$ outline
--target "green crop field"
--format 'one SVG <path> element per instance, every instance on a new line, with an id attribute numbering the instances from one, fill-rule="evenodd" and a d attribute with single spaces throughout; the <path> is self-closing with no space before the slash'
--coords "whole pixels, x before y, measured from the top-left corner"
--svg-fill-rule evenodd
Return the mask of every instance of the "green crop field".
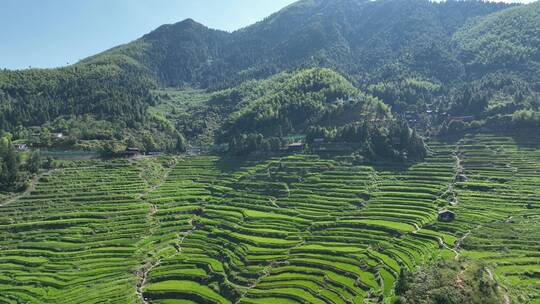
<path id="1" fill-rule="evenodd" d="M 540 138 L 533 136 L 525 138 L 476 134 L 452 141 L 430 141 L 431 155 L 422 162 L 406 165 L 389 163 L 357 164 L 347 158 L 295 155 L 256 160 L 204 156 L 79 163 L 44 174 L 30 193 L 0 207 L 0 303 L 338 303 L 391 303 L 394 296 L 394 285 L 402 268 L 412 269 L 435 254 L 450 259 L 458 256 L 484 262 L 502 286 L 506 295 L 515 303 L 540 304 Z M 447 223 L 437 221 L 438 211 L 446 208 L 456 212 L 456 220 Z"/>

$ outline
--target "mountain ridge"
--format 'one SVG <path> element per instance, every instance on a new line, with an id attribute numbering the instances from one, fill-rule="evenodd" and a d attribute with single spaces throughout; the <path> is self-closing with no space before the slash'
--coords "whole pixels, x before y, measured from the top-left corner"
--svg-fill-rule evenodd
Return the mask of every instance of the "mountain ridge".
<path id="1" fill-rule="evenodd" d="M 143 63 L 149 58 L 160 58 L 163 62 L 151 62 L 152 70 L 167 70 L 165 74 L 156 76 L 167 86 L 227 87 L 251 78 L 266 77 L 292 67 L 332 67 L 343 73 L 361 79 L 370 74 L 377 73 L 375 67 L 383 67 L 404 56 L 411 47 L 429 42 L 448 44 L 452 33 L 467 20 L 478 15 L 482 16 L 512 6 L 504 4 L 488 4 L 480 1 L 437 3 L 421 0 L 396 1 L 392 0 L 366 1 L 360 0 L 327 1 L 298 1 L 250 26 L 231 32 L 212 29 L 189 18 L 177 23 L 163 26 L 122 47 L 132 49 L 138 44 L 151 45 L 138 54 L 124 53 Z M 183 53 L 185 48 L 174 43 L 179 40 L 190 44 L 190 49 L 199 55 L 198 59 Z M 169 50 L 158 49 L 153 45 L 157 42 L 176 47 Z M 110 51 L 106 51 L 91 58 L 110 55 Z M 184 60 L 183 66 L 175 66 L 176 60 Z M 397 32 L 408 33 L 405 37 Z M 175 67 L 167 69 L 168 63 Z M 358 56 L 367 58 L 359 61 Z M 111 50 L 117 53 L 119 48 Z M 193 35 L 200 36 L 195 40 Z"/>
<path id="2" fill-rule="evenodd" d="M 494 65 L 490 68 L 470 62 L 470 58 L 484 58 L 486 54 L 504 54 L 508 39 L 528 39 L 533 42 L 527 48 L 538 50 L 537 41 L 532 38 L 540 10 L 538 4 L 524 6 L 474 1 L 383 0 L 375 1 L 356 0 L 318 1 L 305 0 L 294 3 L 250 26 L 231 32 L 212 29 L 190 18 L 173 24 L 164 25 L 134 41 L 92 56 L 74 65 L 62 69 L 0 72 L 0 103 L 5 109 L 0 116 L 0 127 L 11 132 L 17 128 L 40 127 L 66 117 L 77 120 L 85 115 L 117 124 L 117 129 L 127 129 L 129 133 L 141 134 L 147 131 L 157 137 L 164 131 L 177 142 L 185 130 L 174 128 L 186 124 L 181 121 L 163 122 L 161 116 L 147 110 L 163 100 L 152 91 L 161 88 L 180 90 L 192 88 L 213 92 L 237 86 L 247 81 L 265 79 L 284 72 L 294 73 L 313 68 L 328 68 L 336 71 L 360 90 L 376 96 L 389 105 L 398 117 L 414 111 L 419 126 L 430 126 L 436 133 L 441 125 L 445 131 L 453 116 L 473 115 L 481 126 L 490 119 L 508 118 L 520 110 L 539 110 L 535 101 L 538 65 L 534 54 L 526 58 L 524 71 Z M 493 44 L 478 44 L 486 27 L 505 22 L 514 26 L 507 29 L 499 28 L 491 33 Z M 530 16 L 521 24 L 503 20 L 515 18 L 514 14 Z M 530 31 L 516 36 L 521 25 Z M 509 83 L 519 83 L 518 89 L 507 89 Z M 188 119 L 197 121 L 204 118 L 194 115 Z M 71 79 L 69 85 L 57 86 L 65 83 L 65 79 Z M 167 148 L 176 145 L 169 141 Z M 425 115 L 428 111 L 439 115 Z M 536 117 L 528 114 L 519 117 Z"/>

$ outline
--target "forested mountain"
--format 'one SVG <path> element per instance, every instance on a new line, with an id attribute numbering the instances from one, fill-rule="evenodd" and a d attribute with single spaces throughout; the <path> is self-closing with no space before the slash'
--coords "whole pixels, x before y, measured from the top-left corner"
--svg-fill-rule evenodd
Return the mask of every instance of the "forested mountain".
<path id="1" fill-rule="evenodd" d="M 540 1 L 529 5 L 508 9 L 475 21 L 460 29 L 454 36 L 453 40 L 459 51 L 460 58 L 464 63 L 468 71 L 478 74 L 502 70 L 531 78 L 538 82 L 538 74 L 532 74 L 538 71 L 540 58 Z"/>
<path id="2" fill-rule="evenodd" d="M 332 143 L 334 148 L 342 146 L 355 147 L 365 157 L 388 157 L 401 158 L 405 154 L 420 158 L 425 156 L 426 152 L 423 141 L 410 129 L 406 121 L 395 119 L 386 105 L 379 100 L 361 92 L 342 76 L 328 69 L 310 69 L 291 74 L 283 73 L 268 80 L 252 82 L 244 86 L 216 94 L 211 102 L 223 107 L 228 107 L 231 113 L 227 116 L 217 140 L 228 142 L 232 152 L 239 154 L 260 150 L 278 150 L 283 146 L 282 139 L 307 134 L 307 143 L 312 144 L 316 140 Z"/>
<path id="3" fill-rule="evenodd" d="M 146 74 L 158 80 L 165 86 L 196 86 L 207 87 L 227 77 L 222 67 L 224 58 L 219 57 L 225 54 L 229 33 L 210 29 L 190 19 L 181 22 L 171 25 L 164 25 L 152 32 L 129 44 L 121 46 L 87 59 L 82 63 L 95 64 L 106 64 L 127 59 L 137 63 L 142 74 Z"/>
<path id="4" fill-rule="evenodd" d="M 536 2 L 525 6 L 510 8 L 488 16 L 484 18 L 476 19 L 460 29 L 453 37 L 452 44 L 458 55 L 459 60 L 464 64 L 469 81 L 455 86 L 452 91 L 446 94 L 446 99 L 451 106 L 449 111 L 454 115 L 474 115 L 481 125 L 502 129 L 540 126 L 540 116 L 538 111 L 540 106 L 540 38 L 540 3 Z"/>
<path id="5" fill-rule="evenodd" d="M 454 1 L 435 3 L 425 0 L 338 0 L 334 1 L 304 0 L 291 5 L 260 22 L 232 33 L 212 30 L 190 19 L 171 25 L 163 26 L 134 42 L 111 50 L 85 61 L 90 62 L 108 61 L 116 57 L 127 56 L 140 63 L 167 86 L 185 86 L 220 87 L 233 85 L 248 79 L 266 77 L 281 71 L 302 67 L 331 67 L 347 75 L 358 83 L 367 83 L 374 80 L 398 79 L 406 75 L 413 75 L 445 81 L 454 81 L 464 76 L 464 66 L 449 49 L 452 34 L 472 18 L 487 15 L 509 6 L 504 4 L 486 3 L 479 1 Z"/>
<path id="6" fill-rule="evenodd" d="M 128 62 L 111 63 L 91 65 L 82 64 L 60 69 L 45 70 L 5 71 L 0 73 L 0 127 L 7 128 L 19 125 L 28 126 L 41 125 L 63 115 L 79 115 L 91 113 L 100 119 L 120 118 L 125 124 L 143 120 L 146 106 L 152 104 L 152 99 L 148 89 L 153 85 L 153 81 L 133 71 L 134 67 Z"/>
<path id="7" fill-rule="evenodd" d="M 7 131 L 28 134 L 25 128 L 47 126 L 49 132 L 63 132 L 66 125 L 76 125 L 81 129 L 90 129 L 83 138 L 129 141 L 145 149 L 173 149 L 185 135 L 189 139 L 198 138 L 209 124 L 205 119 L 213 112 L 214 123 L 217 117 L 224 119 L 234 110 L 242 124 L 256 128 L 236 133 L 269 133 L 254 126 L 258 114 L 250 113 L 252 102 L 238 103 L 248 108 L 217 108 L 211 103 L 201 102 L 178 121 L 163 121 L 163 115 L 148 109 L 163 101 L 152 91 L 157 88 L 176 89 L 197 88 L 215 92 L 236 87 L 245 88 L 251 81 L 311 68 L 330 68 L 344 76 L 355 89 L 378 98 L 390 106 L 395 118 L 408 116 L 409 120 L 443 133 L 496 125 L 495 121 L 503 121 L 506 125 L 538 125 L 538 80 L 540 3 L 523 6 L 479 1 L 369 0 L 304 0 L 295 3 L 253 25 L 231 33 L 210 29 L 190 19 L 171 25 L 165 25 L 135 41 L 112 49 L 65 68 L 46 70 L 0 71 L 0 127 Z M 283 130 L 305 133 L 308 128 L 289 122 L 281 112 L 279 120 L 273 121 Z M 301 108 L 283 108 L 280 103 L 262 96 L 254 104 L 270 102 L 276 107 L 270 110 L 289 111 L 292 119 Z M 454 118 L 471 115 L 476 122 L 472 124 Z M 96 125 L 109 126 L 106 135 L 94 129 Z M 226 132 L 233 130 L 234 122 L 228 120 Z M 298 86 L 300 96 L 308 93 Z M 153 144 L 149 137 L 159 138 Z M 346 122 L 335 121 L 336 126 Z M 310 123 L 318 118 L 310 117 Z"/>

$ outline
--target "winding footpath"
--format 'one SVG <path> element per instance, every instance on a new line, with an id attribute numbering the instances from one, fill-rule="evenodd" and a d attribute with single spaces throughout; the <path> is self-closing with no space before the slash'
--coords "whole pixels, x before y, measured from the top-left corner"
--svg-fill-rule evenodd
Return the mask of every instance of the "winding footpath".
<path id="1" fill-rule="evenodd" d="M 196 216 L 194 216 L 187 221 L 191 228 L 180 235 L 178 235 L 179 241 L 174 244 L 175 252 L 166 256 L 160 256 L 160 253 L 170 247 L 166 246 L 162 248 L 156 248 L 153 258 L 145 263 L 136 273 L 138 280 L 136 287 L 136 292 L 137 296 L 143 304 L 151 304 L 149 300 L 144 295 L 144 289 L 148 282 L 148 277 L 151 271 L 160 266 L 163 260 L 169 259 L 182 252 L 182 245 L 188 236 L 198 228 L 194 223 L 194 221 Z M 171 171 L 174 166 L 172 166 L 167 170 L 165 172 L 159 182 L 153 185 L 146 191 L 140 194 L 137 199 L 141 201 L 145 202 L 145 197 L 160 188 L 167 180 Z M 151 204 L 148 216 L 152 221 L 159 210 L 157 204 Z M 153 236 L 153 228 L 151 228 L 148 236 Z M 141 178 L 143 173 L 141 172 Z"/>
<path id="2" fill-rule="evenodd" d="M 149 273 L 154 269 L 161 265 L 162 260 L 169 259 L 182 252 L 182 245 L 185 239 L 193 232 L 198 228 L 193 224 L 194 218 L 191 218 L 188 223 L 192 228 L 184 233 L 180 239 L 178 243 L 174 244 L 176 250 L 173 254 L 163 257 L 157 258 L 156 260 L 147 262 L 138 272 L 139 280 L 138 285 L 137 283 L 136 293 L 140 300 L 145 304 L 151 304 L 148 299 L 144 297 L 144 288 L 147 283 Z M 158 256 L 160 252 L 167 248 L 163 248 L 157 252 L 155 256 Z"/>
<path id="3" fill-rule="evenodd" d="M 507 288 L 498 284 L 497 284 L 499 292 L 503 295 L 504 303 L 505 304 L 511 304 L 512 302 L 510 296 L 509 296 Z M 491 281 L 496 282 L 493 273 L 490 269 L 486 267 L 485 269 Z"/>

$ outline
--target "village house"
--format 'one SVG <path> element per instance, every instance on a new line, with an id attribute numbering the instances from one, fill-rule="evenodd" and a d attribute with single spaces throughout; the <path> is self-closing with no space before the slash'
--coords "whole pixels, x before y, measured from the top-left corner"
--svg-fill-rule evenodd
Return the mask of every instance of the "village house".
<path id="1" fill-rule="evenodd" d="M 191 156 L 197 156 L 202 154 L 202 147 L 197 145 L 191 145 L 187 150 L 187 154 Z"/>
<path id="2" fill-rule="evenodd" d="M 123 157 L 129 158 L 133 158 L 141 155 L 141 151 L 137 148 L 127 148 L 122 154 Z"/>
<path id="3" fill-rule="evenodd" d="M 356 148 L 360 148 L 356 145 L 351 143 L 341 142 L 326 142 L 324 143 L 323 143 L 318 146 L 313 147 L 313 151 L 317 152 L 332 153 L 336 153 L 351 152 L 355 150 Z"/>
<path id="4" fill-rule="evenodd" d="M 290 152 L 303 152 L 304 150 L 305 144 L 301 142 L 294 142 L 296 143 L 292 143 L 287 146 L 287 150 Z"/>
<path id="5" fill-rule="evenodd" d="M 444 222 L 450 222 L 454 220 L 455 220 L 456 214 L 453 212 L 449 210 L 443 210 L 438 213 L 438 220 Z"/>
<path id="6" fill-rule="evenodd" d="M 15 149 L 15 150 L 21 152 L 26 151 L 30 150 L 29 149 L 28 145 L 24 144 L 15 144 L 13 145 Z"/>
<path id="7" fill-rule="evenodd" d="M 151 151 L 150 153 L 149 151 L 147 155 L 150 156 L 154 157 L 158 157 L 163 155 L 163 152 L 157 151 Z"/>
<path id="8" fill-rule="evenodd" d="M 62 139 L 64 138 L 64 134 L 62 133 L 52 133 L 51 136 L 52 134 L 52 138 L 57 139 Z"/>
<path id="9" fill-rule="evenodd" d="M 470 122 L 474 121 L 475 117 L 473 116 L 462 116 L 460 117 L 453 117 L 453 120 L 459 120 L 465 122 Z"/>

